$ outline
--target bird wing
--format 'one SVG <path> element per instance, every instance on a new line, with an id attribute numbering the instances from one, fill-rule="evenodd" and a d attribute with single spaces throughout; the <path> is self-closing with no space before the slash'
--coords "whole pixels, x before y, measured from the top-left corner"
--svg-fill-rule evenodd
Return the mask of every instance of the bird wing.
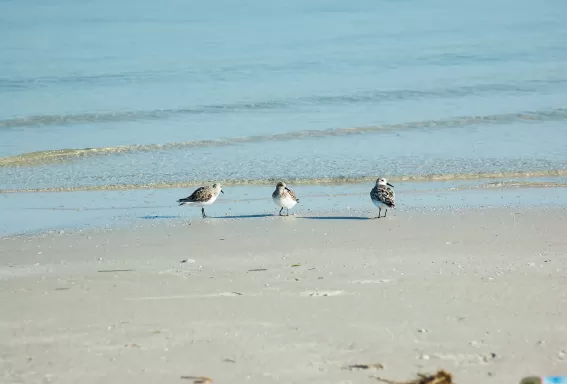
<path id="1" fill-rule="evenodd" d="M 203 201 L 207 201 L 211 199 L 213 194 L 211 188 L 207 187 L 200 187 L 197 189 L 188 197 L 189 201 L 199 202 Z"/>
<path id="2" fill-rule="evenodd" d="M 285 189 L 289 194 L 294 201 L 299 202 L 299 201 L 296 196 L 294 192 L 290 189 L 286 187 Z"/>
<path id="3" fill-rule="evenodd" d="M 395 194 L 393 190 L 393 189 L 383 186 L 379 186 L 377 190 L 377 194 L 378 200 L 390 207 L 394 207 L 395 205 Z"/>
<path id="4" fill-rule="evenodd" d="M 370 196 L 372 200 L 379 200 L 378 194 L 378 190 L 377 186 L 374 186 L 370 192 Z"/>

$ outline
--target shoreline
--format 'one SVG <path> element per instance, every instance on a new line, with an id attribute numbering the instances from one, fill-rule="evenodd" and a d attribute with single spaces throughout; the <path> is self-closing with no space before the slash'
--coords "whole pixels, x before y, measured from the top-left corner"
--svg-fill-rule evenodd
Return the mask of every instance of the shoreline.
<path id="1" fill-rule="evenodd" d="M 174 188 L 170 189 L 44 193 L 27 194 L 23 193 L 0 195 L 0 211 L 4 212 L 0 223 L 0 237 L 48 233 L 52 231 L 74 231 L 105 228 L 139 227 L 165 221 L 175 224 L 184 221 L 192 221 L 200 217 L 200 211 L 189 207 L 178 207 L 175 201 L 193 190 Z M 489 180 L 467 181 L 449 181 L 418 183 L 408 182 L 396 183 L 396 212 L 405 212 L 488 207 L 507 207 L 562 206 L 567 205 L 567 187 L 560 184 L 563 180 L 554 179 L 554 187 L 540 187 L 532 185 L 518 184 L 513 180 L 500 180 L 494 183 Z M 344 185 L 290 185 L 302 202 L 291 211 L 299 216 L 350 216 L 355 215 L 372 217 L 375 213 L 375 208 L 370 201 L 368 194 L 373 185 L 369 183 Z M 225 189 L 225 194 L 206 211 L 211 215 L 220 218 L 261 218 L 275 214 L 277 210 L 270 197 L 274 186 L 238 186 Z M 534 182 L 548 183 L 549 179 L 534 179 Z"/>
<path id="2" fill-rule="evenodd" d="M 4 309 L 0 315 L 0 336 L 6 345 L 0 349 L 0 364 L 8 383 L 54 381 L 61 383 L 85 382 L 134 383 L 179 382 L 181 376 L 208 376 L 216 383 L 283 383 L 376 382 L 370 375 L 396 380 L 411 380 L 417 372 L 432 373 L 441 368 L 452 373 L 459 384 L 518 382 L 524 376 L 563 374 L 567 368 L 567 329 L 563 320 L 567 317 L 564 292 L 567 263 L 567 207 L 512 208 L 405 211 L 384 219 L 334 217 L 196 220 L 185 223 L 2 239 L 0 297 Z M 344 369 L 350 364 L 383 364 L 384 370 L 354 370 Z"/>

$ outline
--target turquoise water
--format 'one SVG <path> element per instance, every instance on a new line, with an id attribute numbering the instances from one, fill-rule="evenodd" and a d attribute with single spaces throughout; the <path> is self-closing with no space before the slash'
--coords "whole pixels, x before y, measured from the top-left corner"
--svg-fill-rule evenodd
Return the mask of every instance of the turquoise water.
<path id="1" fill-rule="evenodd" d="M 0 239 L 4 236 L 52 231 L 126 227 L 131 228 L 142 226 L 196 223 L 202 221 L 200 208 L 178 207 L 176 200 L 187 195 L 190 191 L 176 188 L 172 189 L 133 189 L 121 191 L 111 191 L 44 193 L 15 193 L 0 195 L 0 211 L 3 215 L 0 221 Z M 476 181 L 454 182 L 396 183 L 396 210 L 387 213 L 394 220 L 407 220 L 418 211 L 433 214 L 440 211 L 466 209 L 486 209 L 501 208 L 510 209 L 514 212 L 525 212 L 526 208 L 544 209 L 565 206 L 567 199 L 567 179 L 563 179 L 561 186 L 546 188 L 513 187 L 505 188 L 485 183 L 478 187 Z M 337 186 L 327 185 L 313 185 L 291 186 L 301 202 L 289 212 L 295 216 L 288 219 L 321 219 L 330 218 L 334 220 L 365 220 L 377 216 L 377 210 L 370 200 L 369 194 L 372 184 L 350 184 Z M 265 218 L 277 219 L 279 209 L 271 200 L 272 186 L 246 186 L 223 187 L 225 193 L 211 206 L 206 208 L 209 223 L 213 224 L 216 219 L 233 219 L 240 220 Z M 534 179 L 540 183 L 546 180 Z"/>
<path id="2" fill-rule="evenodd" d="M 221 179 L 225 184 L 270 184 L 277 178 L 300 184 L 314 184 L 336 180 L 357 183 L 383 175 L 392 179 L 513 178 L 529 174 L 540 177 L 567 176 L 567 4 L 564 0 L 455 2 L 450 0 L 414 1 L 373 0 L 353 2 L 325 1 L 270 3 L 253 0 L 244 2 L 130 1 L 0 1 L 0 192 L 126 189 L 196 185 Z M 44 194 L 41 200 L 48 206 L 54 195 Z"/>

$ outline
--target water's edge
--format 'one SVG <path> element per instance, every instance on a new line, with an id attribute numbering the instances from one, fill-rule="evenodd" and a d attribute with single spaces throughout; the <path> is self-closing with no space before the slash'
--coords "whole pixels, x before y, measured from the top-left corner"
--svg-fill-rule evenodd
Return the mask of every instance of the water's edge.
<path id="1" fill-rule="evenodd" d="M 34 194 L 20 193 L 0 195 L 0 209 L 3 213 L 0 223 L 0 236 L 11 236 L 19 234 L 35 234 L 58 230 L 70 230 L 143 226 L 158 223 L 184 223 L 200 219 L 200 210 L 195 208 L 178 207 L 176 200 L 189 194 L 191 190 L 175 188 L 158 189 L 139 189 L 110 191 L 106 190 L 57 193 L 39 193 Z M 419 182 L 396 182 L 396 209 L 390 216 L 403 216 L 406 211 L 430 211 L 450 209 L 504 207 L 567 206 L 567 179 L 535 179 L 530 182 L 514 180 L 462 180 Z M 302 202 L 292 211 L 299 216 L 371 216 L 376 213 L 368 195 L 373 183 L 354 183 L 339 185 L 291 185 Z M 212 206 L 206 208 L 208 215 L 214 218 L 235 219 L 259 219 L 271 217 L 277 214 L 277 208 L 271 200 L 273 185 L 228 186 L 223 196 Z"/>

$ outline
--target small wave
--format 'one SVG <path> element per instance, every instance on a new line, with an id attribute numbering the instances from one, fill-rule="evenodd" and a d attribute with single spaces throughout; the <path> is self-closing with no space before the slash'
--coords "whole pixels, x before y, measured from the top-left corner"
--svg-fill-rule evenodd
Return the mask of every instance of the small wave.
<path id="1" fill-rule="evenodd" d="M 392 182 L 424 182 L 447 181 L 479 180 L 488 179 L 505 179 L 522 178 L 526 179 L 548 177 L 567 177 L 567 169 L 554 170 L 536 171 L 531 172 L 525 171 L 489 173 L 453 174 L 407 175 L 392 176 L 387 179 Z M 20 189 L 10 189 L 0 190 L 0 193 L 25 193 L 58 192 L 99 191 L 111 191 L 153 189 L 188 188 L 210 184 L 211 180 L 194 180 L 185 182 L 171 182 L 140 184 L 122 184 L 67 187 Z M 371 176 L 316 178 L 287 178 L 285 182 L 295 185 L 318 185 L 331 184 L 336 185 L 368 183 L 375 183 L 376 175 Z M 528 181 L 500 181 L 477 185 L 466 185 L 448 188 L 452 190 L 483 188 L 539 187 L 567 187 L 567 183 L 561 182 L 543 182 L 526 180 Z M 253 186 L 272 185 L 281 180 L 269 178 L 270 179 L 234 179 L 214 180 L 226 186 Z"/>
<path id="2" fill-rule="evenodd" d="M 388 124 L 372 126 L 319 130 L 297 131 L 264 135 L 203 140 L 157 144 L 116 146 L 96 148 L 47 150 L 0 158 L 0 167 L 34 166 L 73 160 L 92 156 L 96 156 L 140 152 L 148 152 L 189 148 L 217 147 L 271 141 L 282 141 L 354 135 L 370 134 L 382 132 L 412 129 L 433 129 L 465 127 L 477 124 L 502 124 L 518 122 L 537 122 L 567 119 L 567 109 L 554 109 L 556 110 L 491 115 L 483 116 L 469 116 L 439 120 L 431 120 L 392 124 Z"/>
<path id="3" fill-rule="evenodd" d="M 554 81 L 544 80 L 531 80 L 518 84 L 481 84 L 470 86 L 451 87 L 425 90 L 406 89 L 376 90 L 340 95 L 317 95 L 265 101 L 221 104 L 213 104 L 184 108 L 108 112 L 62 115 L 43 115 L 18 117 L 0 120 L 0 128 L 10 128 L 28 126 L 44 126 L 133 121 L 161 119 L 184 115 L 218 114 L 251 111 L 274 110 L 310 105 L 338 105 L 364 103 L 377 103 L 416 99 L 437 98 L 449 98 L 513 92 L 514 93 L 528 93 L 545 91 L 552 87 L 562 86 L 567 83 L 567 79 L 555 79 Z M 55 80 L 49 77 L 38 82 L 38 79 L 6 80 L 0 79 L 0 88 L 19 88 L 35 84 L 50 83 Z M 95 76 L 93 80 L 98 80 L 99 76 Z M 112 78 L 119 77 L 108 75 Z"/>

